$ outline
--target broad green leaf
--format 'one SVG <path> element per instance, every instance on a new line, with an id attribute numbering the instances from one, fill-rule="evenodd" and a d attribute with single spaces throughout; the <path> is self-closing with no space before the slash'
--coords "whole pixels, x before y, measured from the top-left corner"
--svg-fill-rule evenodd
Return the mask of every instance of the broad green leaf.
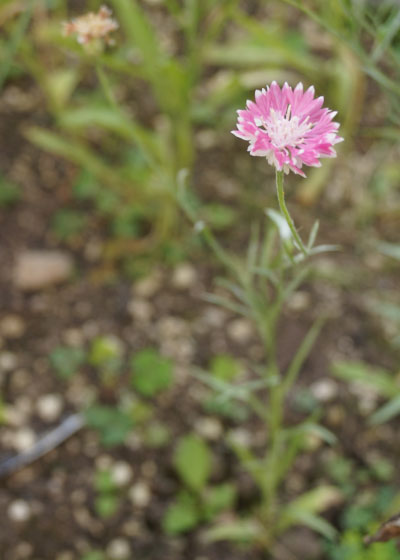
<path id="1" fill-rule="evenodd" d="M 207 520 L 211 520 L 219 513 L 224 510 L 232 508 L 236 497 L 236 489 L 234 485 L 229 483 L 225 483 L 211 488 L 207 491 L 204 497 L 204 513 Z"/>
<path id="2" fill-rule="evenodd" d="M 131 378 L 131 382 L 134 388 L 141 394 L 147 397 L 152 397 L 171 386 L 173 379 L 173 366 L 170 360 L 162 356 L 154 349 L 149 348 L 136 353 L 131 360 L 131 367 L 132 373 Z"/>
<path id="3" fill-rule="evenodd" d="M 115 407 L 100 405 L 93 405 L 87 409 L 85 413 L 86 421 L 88 426 L 97 430 L 100 435 L 102 443 L 106 446 L 112 446 L 124 443 L 127 436 L 132 430 L 134 422 L 130 415 L 124 411 L 115 408 Z"/>
<path id="4" fill-rule="evenodd" d="M 210 450 L 204 441 L 198 436 L 194 434 L 189 434 L 180 439 L 174 454 L 174 464 L 176 469 L 184 483 L 190 488 L 196 492 L 200 492 L 206 484 L 211 472 L 212 464 L 212 458 Z"/>
<path id="5" fill-rule="evenodd" d="M 101 494 L 95 498 L 94 506 L 97 514 L 101 517 L 105 519 L 113 516 L 116 512 L 118 508 L 119 502 L 118 497 L 114 494 L 107 493 L 105 494 Z"/>
<path id="6" fill-rule="evenodd" d="M 59 346 L 52 351 L 49 356 L 50 362 L 59 377 L 67 379 L 73 376 L 78 370 L 85 360 L 85 351 L 81 348 L 63 346 Z"/>
<path id="7" fill-rule="evenodd" d="M 117 338 L 113 336 L 100 336 L 93 339 L 89 355 L 89 363 L 94 366 L 103 369 L 108 369 L 114 371 L 120 367 L 122 362 L 122 354 L 123 350 L 121 341 Z"/>
<path id="8" fill-rule="evenodd" d="M 103 469 L 96 471 L 95 476 L 94 486 L 97 492 L 102 493 L 111 493 L 117 491 L 117 486 L 114 481 L 112 473 L 109 469 Z"/>
<path id="9" fill-rule="evenodd" d="M 176 535 L 190 530 L 198 525 L 201 519 L 201 513 L 197 504 L 193 497 L 192 497 L 186 493 L 181 493 L 173 504 L 171 504 L 167 510 L 163 520 L 163 527 L 165 532 L 171 535 Z"/>

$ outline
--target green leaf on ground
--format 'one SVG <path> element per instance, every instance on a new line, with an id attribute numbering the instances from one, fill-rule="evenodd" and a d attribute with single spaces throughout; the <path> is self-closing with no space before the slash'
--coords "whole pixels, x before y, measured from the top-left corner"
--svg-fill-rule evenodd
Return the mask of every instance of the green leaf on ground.
<path id="1" fill-rule="evenodd" d="M 174 458 L 174 464 L 182 480 L 188 487 L 197 492 L 201 491 L 205 485 L 211 472 L 212 464 L 212 458 L 210 450 L 204 441 L 198 436 L 194 434 L 190 434 L 181 438 L 175 451 Z"/>
<path id="2" fill-rule="evenodd" d="M 152 397 L 171 386 L 173 379 L 173 368 L 172 363 L 169 359 L 161 356 L 156 349 L 149 348 L 136 353 L 131 360 L 131 370 L 132 368 L 131 382 L 134 388 L 142 395 L 148 397 Z"/>

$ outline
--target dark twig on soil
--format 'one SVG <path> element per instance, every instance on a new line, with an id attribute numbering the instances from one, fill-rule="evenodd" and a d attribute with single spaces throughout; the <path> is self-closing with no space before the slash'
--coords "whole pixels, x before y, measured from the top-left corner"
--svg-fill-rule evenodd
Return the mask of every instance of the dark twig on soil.
<path id="1" fill-rule="evenodd" d="M 62 423 L 38 440 L 31 448 L 0 463 L 0 479 L 12 474 L 18 470 L 32 463 L 46 454 L 53 450 L 78 431 L 84 426 L 85 422 L 83 415 L 79 414 L 72 414 L 63 421 Z"/>

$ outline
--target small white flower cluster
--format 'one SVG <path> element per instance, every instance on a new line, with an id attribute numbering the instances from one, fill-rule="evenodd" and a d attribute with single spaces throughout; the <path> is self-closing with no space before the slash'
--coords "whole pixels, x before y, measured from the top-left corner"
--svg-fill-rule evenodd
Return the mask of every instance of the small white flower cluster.
<path id="1" fill-rule="evenodd" d="M 103 5 L 99 10 L 98 13 L 90 12 L 79 17 L 75 18 L 68 22 L 63 22 L 63 32 L 65 36 L 76 35 L 78 43 L 85 45 L 96 39 L 104 39 L 108 45 L 113 44 L 113 40 L 108 35 L 119 27 L 117 22 L 111 17 L 112 13 L 110 9 Z"/>

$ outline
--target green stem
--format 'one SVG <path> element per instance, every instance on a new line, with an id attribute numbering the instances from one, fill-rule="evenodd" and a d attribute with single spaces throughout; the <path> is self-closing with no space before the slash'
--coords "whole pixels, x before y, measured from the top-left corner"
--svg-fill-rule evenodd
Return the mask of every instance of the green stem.
<path id="1" fill-rule="evenodd" d="M 283 179 L 284 171 L 276 171 L 276 183 L 277 193 L 280 210 L 284 217 L 299 248 L 302 253 L 306 256 L 308 255 L 308 252 L 296 230 L 294 223 L 292 219 L 286 206 L 284 194 L 283 183 Z"/>
<path id="2" fill-rule="evenodd" d="M 96 73 L 101 87 L 106 98 L 110 105 L 114 108 L 118 108 L 118 104 L 116 100 L 113 92 L 108 78 L 100 62 L 96 62 Z"/>

